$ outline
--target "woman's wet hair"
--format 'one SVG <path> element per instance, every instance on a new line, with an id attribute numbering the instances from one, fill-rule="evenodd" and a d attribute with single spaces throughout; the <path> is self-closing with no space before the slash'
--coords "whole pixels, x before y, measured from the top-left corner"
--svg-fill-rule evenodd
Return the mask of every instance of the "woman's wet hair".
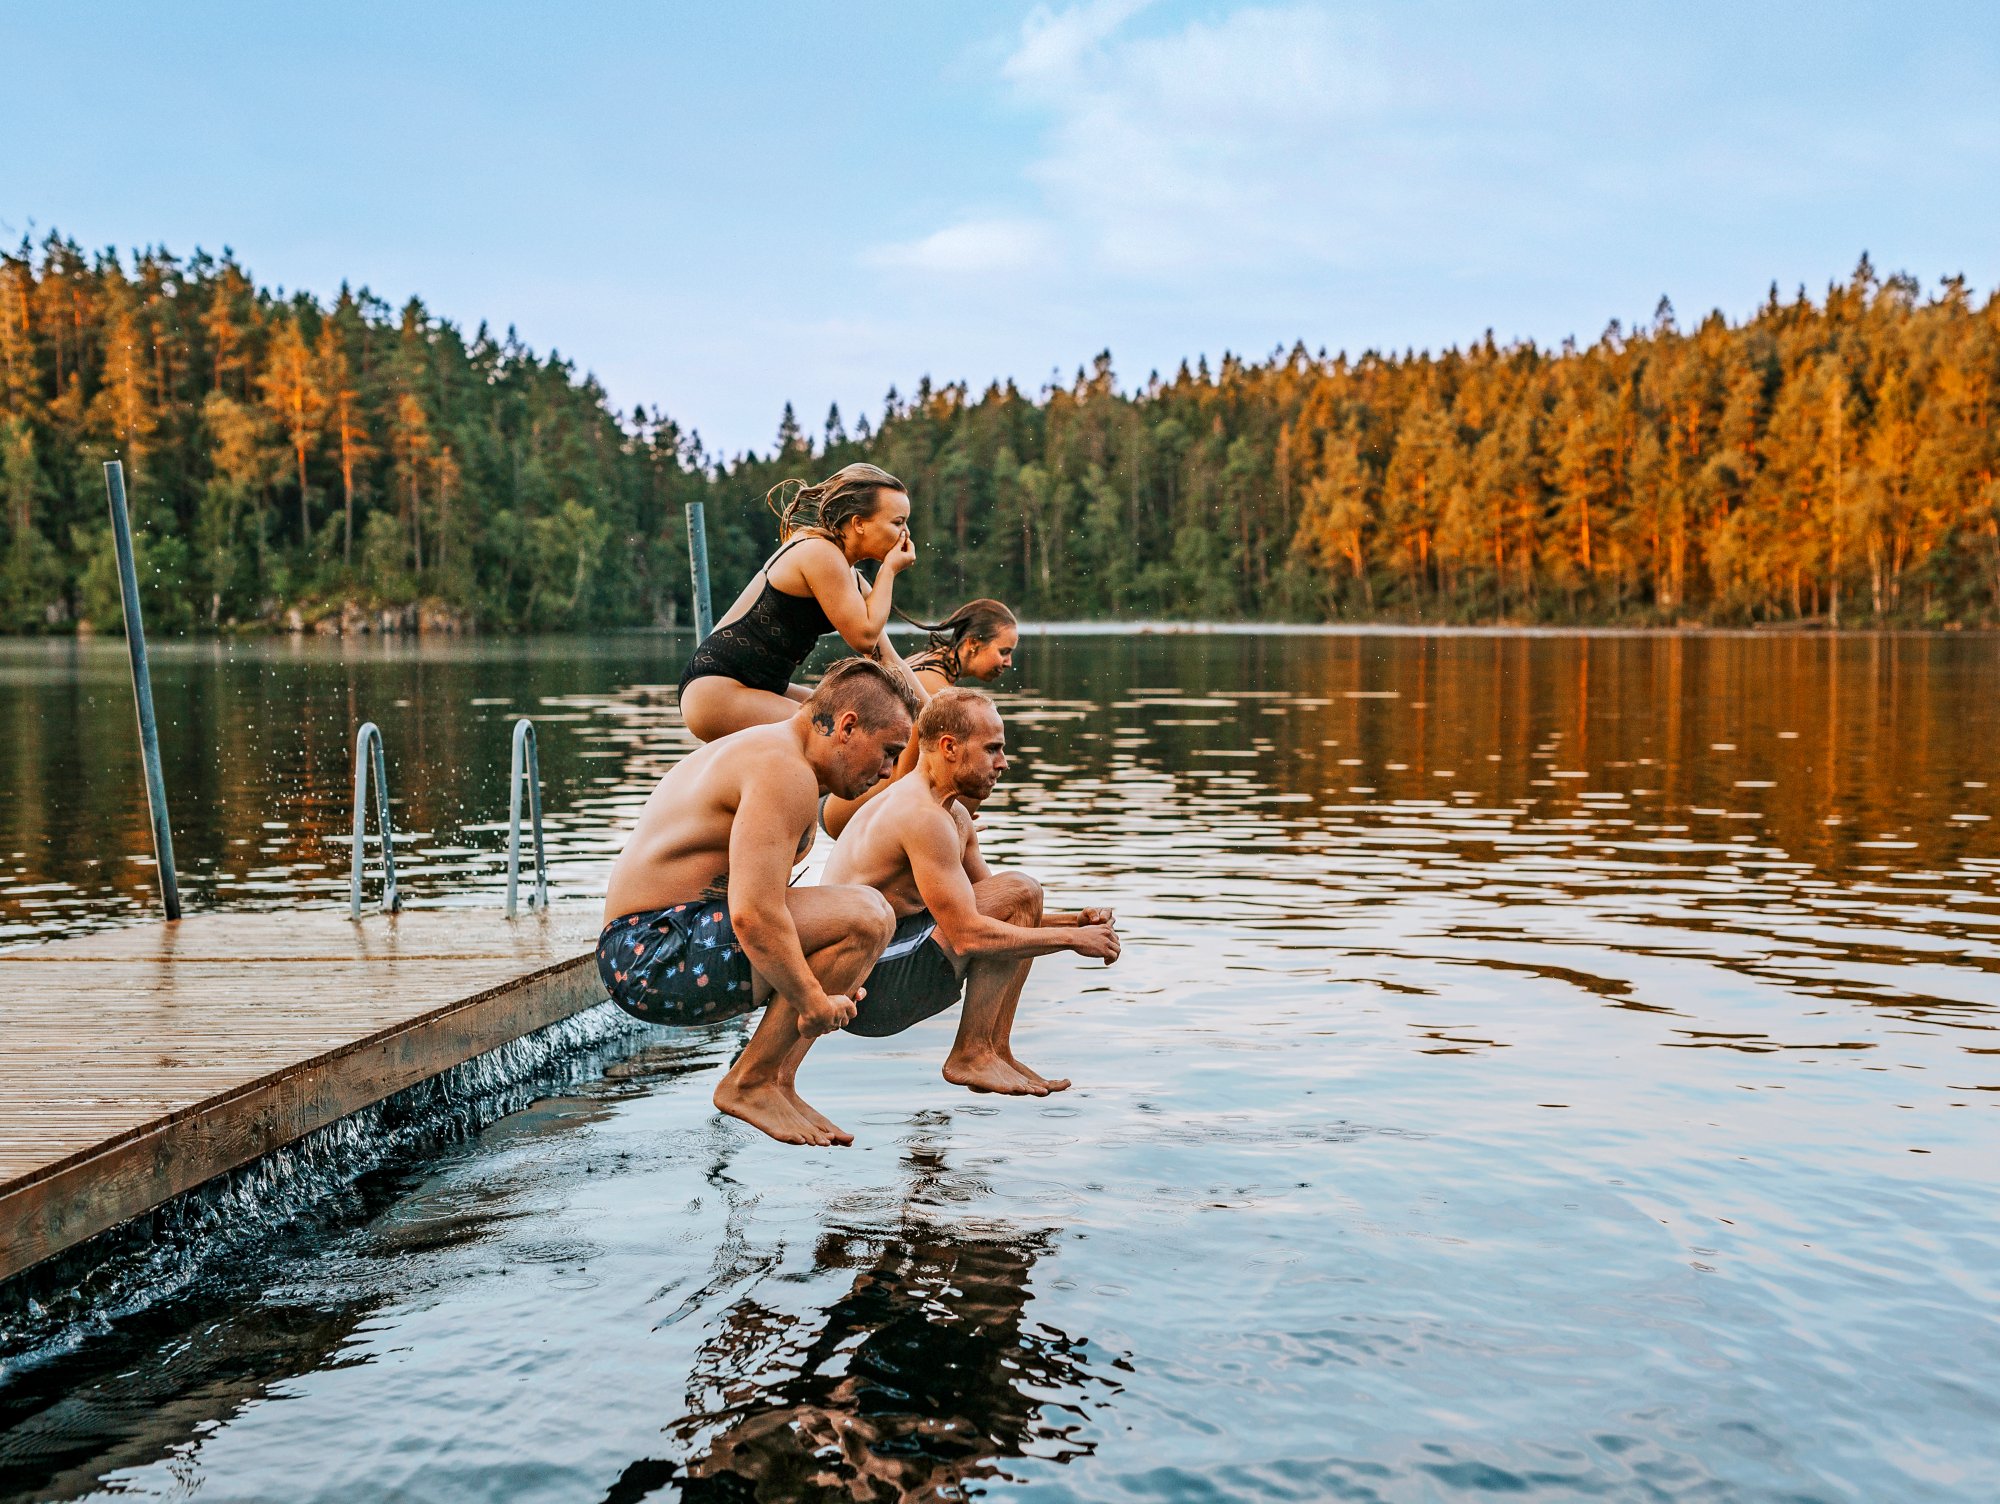
<path id="1" fill-rule="evenodd" d="M 898 609 L 894 613 L 909 624 L 932 635 L 923 656 L 932 658 L 947 678 L 956 681 L 962 670 L 961 654 L 968 645 L 989 643 L 1004 630 L 1018 627 L 1017 620 L 1009 608 L 997 600 L 981 598 L 966 603 L 941 621 L 934 623 L 921 622 Z"/>
<path id="2" fill-rule="evenodd" d="M 781 482 L 767 493 L 767 505 L 778 516 L 781 536 L 788 538 L 802 530 L 816 531 L 838 542 L 848 521 L 869 519 L 878 508 L 881 491 L 906 492 L 903 482 L 878 466 L 859 461 L 846 466 L 815 485 L 793 478 Z"/>

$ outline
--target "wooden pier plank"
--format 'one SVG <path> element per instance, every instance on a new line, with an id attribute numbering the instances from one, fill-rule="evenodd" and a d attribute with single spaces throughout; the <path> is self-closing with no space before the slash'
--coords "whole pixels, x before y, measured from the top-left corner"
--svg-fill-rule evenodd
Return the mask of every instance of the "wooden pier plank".
<path id="1" fill-rule="evenodd" d="M 577 904 L 509 921 L 495 909 L 419 910 L 352 921 L 339 912 L 293 911 L 212 914 L 100 933 L 0 955 L 0 1279 L 268 1151 L 509 1040 L 589 1006 L 602 998 L 590 957 L 600 913 L 595 905 Z"/>

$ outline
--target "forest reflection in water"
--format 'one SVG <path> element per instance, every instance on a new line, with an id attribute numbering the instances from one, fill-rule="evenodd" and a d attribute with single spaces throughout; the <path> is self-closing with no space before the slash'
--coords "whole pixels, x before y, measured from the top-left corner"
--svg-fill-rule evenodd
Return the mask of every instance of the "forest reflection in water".
<path id="1" fill-rule="evenodd" d="M 807 1064 L 807 1094 L 861 1139 L 850 1153 L 783 1154 L 709 1113 L 706 1085 L 737 1036 L 647 1036 L 466 1143 L 381 1176 L 343 1216 L 0 1383 L 0 1494 L 309 1498 L 941 1499 L 1014 1490 L 1039 1498 L 1439 1498 L 1486 1490 L 1549 1498 L 1960 1500 L 2000 1494 L 1987 1440 L 2000 1410 L 2000 1221 L 1991 1192 L 2000 1149 L 2000 842 L 1994 834 L 2000 643 L 1977 637 L 1365 634 L 1029 637 L 1002 694 L 1014 764 L 988 812 L 991 857 L 1119 911 L 1128 951 L 1114 970 L 1040 962 L 1023 1008 L 1024 1057 L 1079 1078 L 1062 1102 L 990 1104 L 942 1086 L 940 1024 L 887 1043 L 829 1040 Z M 168 647 L 158 672 L 185 885 L 197 906 L 329 904 L 344 895 L 351 731 L 361 717 L 384 725 L 414 902 L 497 902 L 509 719 L 538 719 L 557 892 L 589 893 L 651 783 L 687 748 L 671 691 L 683 645 L 641 636 L 600 641 Z M 21 732 L 0 754 L 0 938 L 23 941 L 138 918 L 151 900 L 123 662 L 102 647 L 0 646 L 0 710 Z"/>
<path id="2" fill-rule="evenodd" d="M 2000 869 L 1989 758 L 2000 723 L 2000 643 L 1970 636 L 1384 634 L 1028 637 L 1004 698 L 1017 761 L 1001 796 L 1034 808 L 1052 796 L 1077 818 L 1145 806 L 1149 795 L 1211 802 L 1193 833 L 1212 835 L 1218 819 L 1253 846 L 1316 826 L 1384 825 L 1417 840 L 1490 841 L 1484 854 L 1533 881 L 1527 898 L 1617 879 L 1620 855 L 1718 877 L 1774 874 L 1743 889 L 1808 891 L 1811 877 L 1907 882 L 1944 869 L 1988 881 Z M 669 635 L 613 639 L 329 644 L 316 641 L 163 644 L 155 666 L 182 884 L 196 904 L 283 905 L 336 892 L 345 875 L 353 728 L 366 718 L 383 725 L 412 893 L 440 902 L 500 880 L 508 722 L 532 714 L 541 730 L 555 858 L 586 888 L 617 848 L 617 830 L 661 771 L 690 747 L 672 693 L 685 643 Z M 0 942 L 147 914 L 153 887 L 125 664 L 115 643 L 0 642 L 0 788 Z"/>

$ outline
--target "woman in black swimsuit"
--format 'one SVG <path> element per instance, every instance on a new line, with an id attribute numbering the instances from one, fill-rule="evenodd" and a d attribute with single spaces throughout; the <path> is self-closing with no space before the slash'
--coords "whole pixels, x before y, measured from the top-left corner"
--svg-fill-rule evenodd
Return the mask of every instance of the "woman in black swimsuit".
<path id="1" fill-rule="evenodd" d="M 915 560 L 908 528 L 910 501 L 901 481 L 874 465 L 855 463 L 813 486 L 794 480 L 775 487 L 768 498 L 779 519 L 783 544 L 752 579 L 711 634 L 697 646 L 681 682 L 680 703 L 684 725 L 700 742 L 712 741 L 746 727 L 788 720 L 809 692 L 790 680 L 824 633 L 836 632 L 859 654 L 900 666 L 886 634 L 895 577 Z M 871 558 L 882 565 L 873 587 L 865 596 L 853 566 Z"/>
<path id="2" fill-rule="evenodd" d="M 969 678 L 987 683 L 1009 668 L 1019 639 L 1018 622 L 1009 608 L 997 600 L 979 599 L 966 603 L 939 623 L 918 622 L 898 610 L 897 615 L 910 624 L 931 634 L 930 642 L 920 654 L 906 661 L 906 667 L 917 677 L 919 684 L 929 695 Z"/>

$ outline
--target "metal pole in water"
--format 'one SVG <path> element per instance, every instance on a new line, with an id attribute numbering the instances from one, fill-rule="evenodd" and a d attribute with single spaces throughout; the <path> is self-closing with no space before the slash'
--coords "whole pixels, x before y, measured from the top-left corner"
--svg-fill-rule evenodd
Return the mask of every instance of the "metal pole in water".
<path id="1" fill-rule="evenodd" d="M 133 547 L 121 461 L 113 460 L 104 464 L 135 697 L 161 896 L 167 919 L 179 920 L 181 910 L 146 646 L 141 615 Z"/>
<path id="2" fill-rule="evenodd" d="M 703 501 L 686 502 L 686 518 L 693 589 L 695 627 L 698 642 L 710 634 L 713 625 Z"/>

